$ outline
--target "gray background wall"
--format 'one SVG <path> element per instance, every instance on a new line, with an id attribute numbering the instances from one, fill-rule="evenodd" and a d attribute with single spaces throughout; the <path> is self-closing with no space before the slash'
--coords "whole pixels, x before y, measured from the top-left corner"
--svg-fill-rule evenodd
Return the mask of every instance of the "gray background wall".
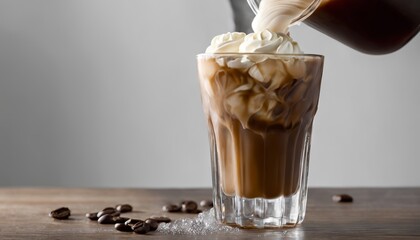
<path id="1" fill-rule="evenodd" d="M 0 0 L 0 186 L 83 186 L 138 187 L 194 187 L 211 186 L 210 165 L 206 127 L 201 107 L 195 62 L 195 55 L 205 50 L 213 36 L 233 29 L 230 7 L 227 0 L 180 0 L 176 1 L 96 0 Z M 420 140 L 420 112 L 419 108 L 420 72 L 420 36 L 415 37 L 403 50 L 384 56 L 368 56 L 355 51 L 303 25 L 292 29 L 292 34 L 306 53 L 320 53 L 326 56 L 324 75 L 319 110 L 315 120 L 309 182 L 311 186 L 420 186 Z"/>

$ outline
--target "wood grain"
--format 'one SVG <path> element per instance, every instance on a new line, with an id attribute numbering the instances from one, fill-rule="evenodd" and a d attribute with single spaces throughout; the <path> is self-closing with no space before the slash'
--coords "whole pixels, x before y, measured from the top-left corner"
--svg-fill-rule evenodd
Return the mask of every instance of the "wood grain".
<path id="1" fill-rule="evenodd" d="M 232 234 L 219 234 L 208 236 L 182 236 L 164 235 L 156 233 L 143 236 L 129 233 L 121 233 L 114 230 L 112 225 L 100 225 L 85 218 L 85 213 L 96 211 L 108 206 L 114 206 L 121 203 L 128 203 L 133 205 L 135 211 L 124 215 L 129 217 L 144 218 L 154 215 L 162 215 L 161 206 L 167 203 L 177 203 L 182 200 L 189 199 L 197 201 L 211 198 L 211 191 L 207 189 L 68 189 L 0 188 L 0 239 L 172 239 L 256 239 L 260 238 L 269 239 L 420 239 L 420 188 L 392 188 L 346 189 L 310 189 L 309 194 L 307 213 L 304 223 L 295 229 L 283 230 L 242 230 L 238 233 Z M 55 220 L 47 216 L 52 209 L 67 205 L 73 212 L 70 220 Z M 347 193 L 353 196 L 354 203 L 336 203 L 331 200 L 333 194 Z M 173 213 L 166 215 L 174 219 L 196 216 L 193 214 L 181 214 Z"/>

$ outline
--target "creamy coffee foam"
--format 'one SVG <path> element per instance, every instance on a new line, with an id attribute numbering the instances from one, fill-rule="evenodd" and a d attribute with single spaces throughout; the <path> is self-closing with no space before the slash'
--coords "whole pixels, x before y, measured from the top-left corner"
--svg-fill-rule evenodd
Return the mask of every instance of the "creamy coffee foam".
<path id="1" fill-rule="evenodd" d="M 245 36 L 244 41 L 239 47 L 239 52 L 268 53 L 294 54 L 298 54 L 302 53 L 297 43 L 292 38 L 285 34 L 272 32 L 268 30 L 264 30 L 264 31 L 256 33 L 252 33 Z"/>
<path id="2" fill-rule="evenodd" d="M 294 41 L 288 34 L 288 27 L 295 18 L 300 15 L 312 2 L 312 1 L 305 0 L 283 1 L 275 0 L 262 0 L 260 6 L 259 11 L 253 22 L 253 28 L 255 32 L 247 35 L 245 33 L 237 32 L 222 34 L 217 36 L 212 39 L 210 46 L 206 49 L 206 53 L 267 53 L 290 54 L 301 54 L 302 52 L 297 42 Z"/>
<path id="3" fill-rule="evenodd" d="M 303 53 L 300 49 L 299 45 L 288 34 L 288 28 L 293 22 L 302 17 L 310 7 L 320 1 L 308 0 L 261 0 L 257 13 L 252 23 L 252 27 L 254 32 L 247 35 L 245 33 L 237 32 L 222 34 L 217 36 L 212 39 L 210 46 L 206 49 L 206 53 L 267 53 L 290 54 L 299 54 Z"/>
<path id="4" fill-rule="evenodd" d="M 246 34 L 237 32 L 222 34 L 215 37 L 213 39 L 210 46 L 206 49 L 206 53 L 267 53 L 290 54 L 298 54 L 302 53 L 298 44 L 289 36 L 285 34 L 281 33 L 276 33 L 269 30 L 263 30 L 263 31 L 255 33 Z"/>
<path id="5" fill-rule="evenodd" d="M 234 52 L 239 52 L 239 47 L 243 42 L 246 35 L 245 33 L 235 32 L 232 33 L 228 32 L 229 33 L 219 35 L 213 38 L 209 47 L 206 49 L 206 53 L 215 53 Z"/>

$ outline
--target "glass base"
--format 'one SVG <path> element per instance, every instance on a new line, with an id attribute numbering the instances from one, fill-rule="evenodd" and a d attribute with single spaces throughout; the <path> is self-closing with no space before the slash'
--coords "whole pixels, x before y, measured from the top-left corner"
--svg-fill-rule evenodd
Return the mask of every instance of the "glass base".
<path id="1" fill-rule="evenodd" d="M 302 222 L 305 216 L 306 202 L 306 196 L 306 191 L 299 191 L 295 194 L 287 197 L 282 196 L 274 199 L 254 198 L 246 198 L 238 196 L 228 196 L 222 193 L 221 194 L 219 199 L 216 199 L 215 205 L 216 211 L 216 218 L 222 223 L 243 228 L 285 228 L 294 227 Z"/>

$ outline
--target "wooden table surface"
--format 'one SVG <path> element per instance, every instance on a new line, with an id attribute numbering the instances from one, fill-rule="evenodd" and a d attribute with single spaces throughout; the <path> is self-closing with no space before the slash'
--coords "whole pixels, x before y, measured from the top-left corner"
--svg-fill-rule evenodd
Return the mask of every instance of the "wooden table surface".
<path id="1" fill-rule="evenodd" d="M 309 195 L 307 213 L 304 223 L 296 228 L 287 230 L 242 230 L 238 233 L 218 234 L 204 236 L 182 235 L 167 235 L 156 233 L 145 235 L 117 232 L 112 225 L 101 225 L 84 218 L 85 213 L 96 211 L 108 206 L 113 206 L 120 203 L 130 203 L 136 211 L 124 215 L 129 217 L 144 218 L 154 215 L 162 215 L 161 206 L 171 202 L 176 203 L 186 199 L 198 201 L 211 198 L 211 191 L 207 189 L 68 189 L 32 188 L 0 188 L 0 239 L 150 239 L 301 239 L 420 239 L 420 188 L 363 188 L 341 189 L 325 188 L 309 189 Z M 49 217 L 48 213 L 53 209 L 67 205 L 73 212 L 70 220 L 55 220 Z M 331 200 L 331 196 L 340 193 L 347 193 L 353 196 L 354 203 L 336 203 Z M 195 214 L 165 214 L 173 219 L 189 217 L 193 218 Z"/>

